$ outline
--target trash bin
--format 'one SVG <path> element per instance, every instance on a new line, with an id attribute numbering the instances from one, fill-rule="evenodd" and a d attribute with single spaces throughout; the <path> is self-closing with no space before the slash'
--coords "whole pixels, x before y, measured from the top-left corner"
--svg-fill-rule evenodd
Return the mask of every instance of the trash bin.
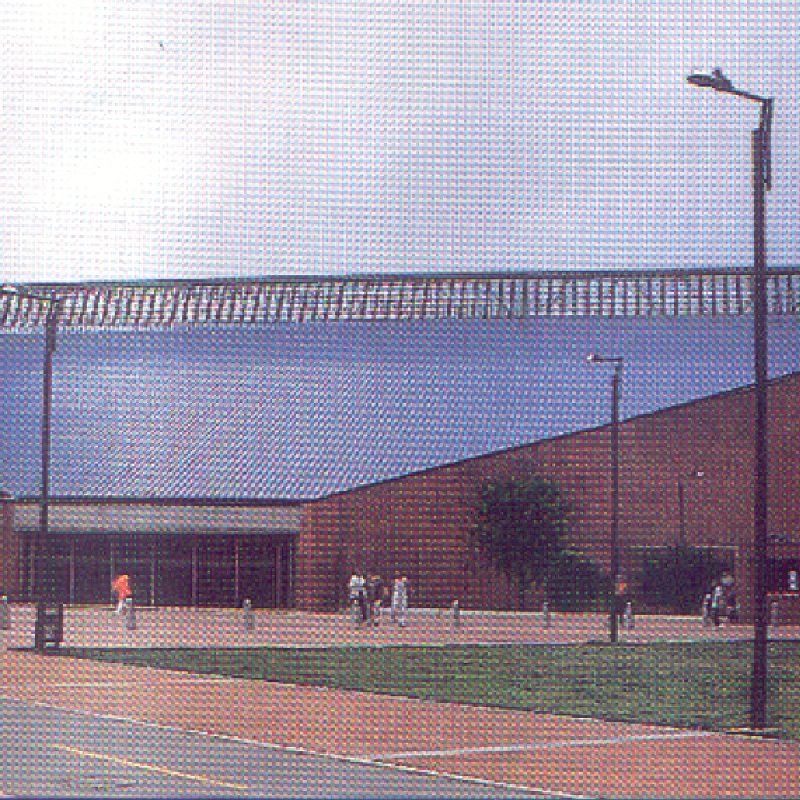
<path id="1" fill-rule="evenodd" d="M 63 604 L 56 603 L 38 602 L 35 624 L 34 646 L 36 650 L 43 650 L 49 647 L 57 649 L 63 641 Z"/>

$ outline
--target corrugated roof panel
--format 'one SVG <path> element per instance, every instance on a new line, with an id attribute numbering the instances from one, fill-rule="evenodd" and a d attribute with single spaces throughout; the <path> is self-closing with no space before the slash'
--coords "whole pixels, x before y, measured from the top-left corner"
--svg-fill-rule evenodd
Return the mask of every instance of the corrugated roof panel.
<path id="1" fill-rule="evenodd" d="M 752 320 L 748 317 L 666 318 L 532 317 L 522 320 L 436 320 L 307 322 L 303 325 L 208 326 L 177 330 L 70 332 L 59 334 L 55 358 L 51 494 L 69 496 L 96 496 L 281 499 L 309 498 L 604 423 L 609 415 L 609 370 L 585 363 L 589 351 L 625 357 L 621 413 L 628 417 L 752 382 Z M 0 480 L 17 495 L 30 496 L 39 492 L 42 334 L 20 333 L 0 336 Z M 800 370 L 800 333 L 795 317 L 770 320 L 771 375 Z"/>

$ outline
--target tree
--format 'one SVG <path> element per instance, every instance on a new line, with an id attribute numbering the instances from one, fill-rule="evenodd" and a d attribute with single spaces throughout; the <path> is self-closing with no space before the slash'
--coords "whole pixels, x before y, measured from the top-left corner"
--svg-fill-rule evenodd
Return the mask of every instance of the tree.
<path id="1" fill-rule="evenodd" d="M 538 475 L 486 483 L 482 489 L 480 516 L 476 537 L 480 547 L 511 582 L 512 576 L 516 578 L 520 610 L 524 607 L 525 593 L 528 586 L 545 580 L 549 569 L 555 558 L 563 549 L 563 540 L 570 508 L 555 483 Z"/>

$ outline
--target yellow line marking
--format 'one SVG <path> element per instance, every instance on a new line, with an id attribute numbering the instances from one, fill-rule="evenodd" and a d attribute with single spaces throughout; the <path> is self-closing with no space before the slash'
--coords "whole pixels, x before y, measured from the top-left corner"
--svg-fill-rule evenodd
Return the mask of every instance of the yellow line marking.
<path id="1" fill-rule="evenodd" d="M 122 689 L 139 686 L 143 685 L 141 681 L 105 681 L 91 682 L 72 681 L 68 682 L 59 682 L 43 684 L 47 689 L 60 689 L 64 688 L 73 689 L 118 688 Z M 162 682 L 168 686 L 188 684 L 222 684 L 229 683 L 230 679 L 223 677 L 216 677 L 204 678 L 200 677 L 195 679 L 185 678 L 169 679 Z"/>
<path id="2" fill-rule="evenodd" d="M 117 763 L 122 765 L 175 777 L 187 779 L 218 786 L 228 789 L 243 790 L 249 790 L 248 785 L 232 783 L 194 774 L 143 763 L 112 755 L 83 750 L 65 745 L 53 744 L 52 746 L 56 749 L 76 755 Z"/>

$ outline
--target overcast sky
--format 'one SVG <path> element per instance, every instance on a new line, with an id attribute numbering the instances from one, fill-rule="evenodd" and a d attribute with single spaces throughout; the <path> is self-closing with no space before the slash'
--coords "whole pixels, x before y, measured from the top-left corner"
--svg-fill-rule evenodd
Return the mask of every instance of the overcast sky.
<path id="1" fill-rule="evenodd" d="M 745 266 L 751 263 L 750 130 L 757 122 L 758 105 L 686 85 L 686 73 L 720 66 L 738 87 L 775 98 L 773 189 L 768 198 L 768 255 L 770 267 L 800 263 L 800 116 L 798 112 L 800 20 L 796 0 L 667 0 L 411 2 L 367 0 L 215 2 L 196 0 L 0 0 L 0 84 L 3 93 L 0 138 L 0 276 L 3 281 L 252 276 L 278 274 L 440 270 L 642 268 Z"/>

